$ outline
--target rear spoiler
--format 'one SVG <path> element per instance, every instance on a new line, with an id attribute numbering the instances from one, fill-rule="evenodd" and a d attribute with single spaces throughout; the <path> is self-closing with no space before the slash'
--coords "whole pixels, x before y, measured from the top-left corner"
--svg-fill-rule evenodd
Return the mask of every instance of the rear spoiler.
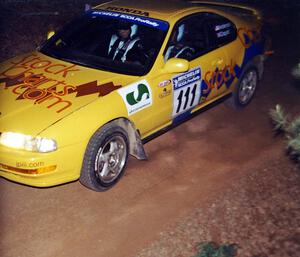
<path id="1" fill-rule="evenodd" d="M 262 20 L 262 13 L 258 10 L 256 8 L 241 4 L 226 2 L 216 1 L 212 1 L 190 0 L 192 1 L 187 0 L 187 2 L 199 6 L 203 5 L 204 6 L 210 6 L 219 9 L 228 11 L 236 15 L 237 15 L 255 18 L 258 20 Z"/>

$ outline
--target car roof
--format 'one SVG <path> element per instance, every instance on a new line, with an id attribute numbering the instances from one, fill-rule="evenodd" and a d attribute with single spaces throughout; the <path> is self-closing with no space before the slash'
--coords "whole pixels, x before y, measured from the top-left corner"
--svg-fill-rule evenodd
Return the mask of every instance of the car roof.
<path id="1" fill-rule="evenodd" d="M 178 0 L 120 0 L 114 0 L 94 7 L 94 9 L 101 9 L 124 13 L 146 16 L 153 18 L 169 21 L 175 21 L 185 15 L 203 11 L 204 12 L 215 12 L 234 19 L 236 22 L 242 18 L 242 20 L 254 23 L 260 19 L 261 14 L 255 9 L 251 7 L 240 4 L 218 1 L 198 1 L 192 0 L 188 1 Z"/>
<path id="2" fill-rule="evenodd" d="M 113 11 L 129 13 L 140 15 L 142 15 L 165 20 L 169 20 L 172 17 L 184 12 L 195 10 L 200 10 L 196 6 L 190 3 L 182 1 L 170 0 L 116 0 L 99 5 L 94 8 L 97 9 L 107 9 Z"/>

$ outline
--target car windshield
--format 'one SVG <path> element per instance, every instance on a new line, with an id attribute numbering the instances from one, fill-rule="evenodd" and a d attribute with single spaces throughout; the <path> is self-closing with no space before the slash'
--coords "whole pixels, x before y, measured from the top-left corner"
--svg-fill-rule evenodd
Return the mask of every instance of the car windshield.
<path id="1" fill-rule="evenodd" d="M 41 51 L 43 54 L 63 60 L 89 67 L 124 74 L 141 76 L 149 72 L 161 47 L 169 26 L 167 22 L 146 17 L 101 10 L 92 10 L 67 25 L 52 37 L 42 46 Z"/>

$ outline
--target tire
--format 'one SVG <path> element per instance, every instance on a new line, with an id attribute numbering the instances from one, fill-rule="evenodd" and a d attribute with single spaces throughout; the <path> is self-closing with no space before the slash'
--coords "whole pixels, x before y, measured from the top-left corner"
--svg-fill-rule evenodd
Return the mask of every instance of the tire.
<path id="1" fill-rule="evenodd" d="M 258 73 L 256 69 L 254 68 L 248 68 L 242 75 L 237 85 L 232 94 L 232 97 L 228 99 L 225 103 L 229 106 L 238 109 L 242 108 L 248 105 L 252 100 L 255 94 L 258 84 Z"/>
<path id="2" fill-rule="evenodd" d="M 106 191 L 115 185 L 123 175 L 126 168 L 129 150 L 128 136 L 125 130 L 118 126 L 111 124 L 107 124 L 101 128 L 93 135 L 88 144 L 84 157 L 80 178 L 80 182 L 85 186 L 95 191 Z"/>

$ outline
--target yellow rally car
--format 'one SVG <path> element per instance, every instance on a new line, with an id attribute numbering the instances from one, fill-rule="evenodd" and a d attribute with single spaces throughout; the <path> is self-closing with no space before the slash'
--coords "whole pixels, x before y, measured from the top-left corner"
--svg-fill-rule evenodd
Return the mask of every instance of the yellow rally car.
<path id="1" fill-rule="evenodd" d="M 46 187 L 73 181 L 79 179 L 82 184 L 96 191 L 107 190 L 118 182 L 124 172 L 129 154 L 139 159 L 147 159 L 143 146 L 146 141 L 186 119 L 202 108 L 226 96 L 231 96 L 226 100 L 236 107 L 243 107 L 251 101 L 263 72 L 264 50 L 264 38 L 261 32 L 261 16 L 259 12 L 247 7 L 214 2 L 195 1 L 189 2 L 135 0 L 130 2 L 120 0 L 103 4 L 89 10 L 49 38 L 37 51 L 10 59 L 0 65 L 0 175 L 10 180 L 29 185 L 40 187 Z"/>

